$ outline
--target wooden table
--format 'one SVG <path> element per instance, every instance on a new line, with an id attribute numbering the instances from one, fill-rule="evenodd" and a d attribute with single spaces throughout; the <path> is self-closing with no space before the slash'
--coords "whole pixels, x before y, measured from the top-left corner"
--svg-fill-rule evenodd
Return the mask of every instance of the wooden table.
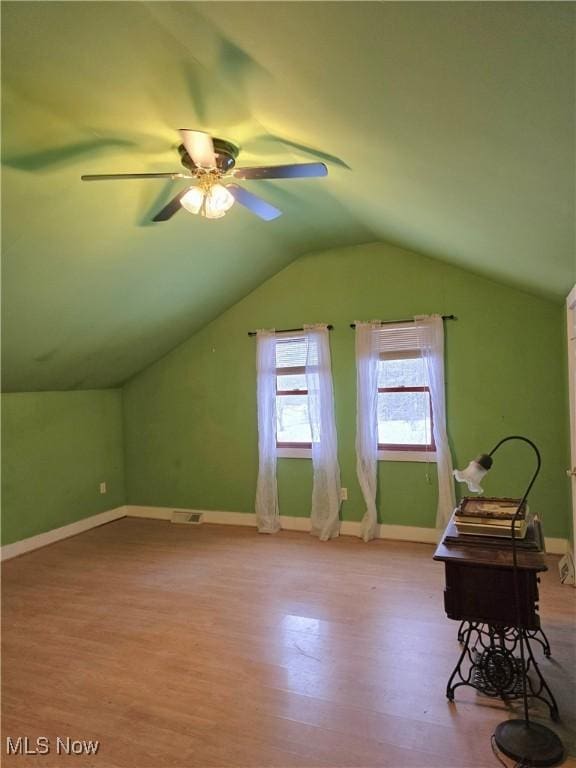
<path id="1" fill-rule="evenodd" d="M 517 566 L 519 613 L 516 607 L 512 550 L 510 541 L 491 537 L 482 538 L 459 535 L 452 519 L 448 525 L 433 558 L 444 563 L 446 584 L 444 594 L 445 609 L 448 617 L 460 621 L 459 638 L 463 643 L 461 655 L 447 685 L 447 697 L 453 701 L 456 687 L 467 685 L 487 695 L 509 699 L 519 698 L 522 694 L 522 676 L 526 675 L 529 695 L 546 703 L 554 720 L 559 716 L 556 702 L 535 660 L 530 641 L 536 640 L 543 646 L 546 655 L 550 655 L 549 644 L 541 631 L 538 610 L 538 573 L 548 570 L 543 549 L 517 548 Z M 543 542 L 539 521 L 535 522 L 527 534 L 527 541 Z M 521 640 L 525 643 L 526 655 L 525 669 L 515 654 Z"/>

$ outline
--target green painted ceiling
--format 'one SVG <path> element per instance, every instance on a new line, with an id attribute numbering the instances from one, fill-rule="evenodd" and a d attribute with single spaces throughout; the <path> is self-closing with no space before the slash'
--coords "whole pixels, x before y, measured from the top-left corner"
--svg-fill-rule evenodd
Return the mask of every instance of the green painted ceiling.
<path id="1" fill-rule="evenodd" d="M 374 240 L 390 241 L 559 300 L 575 281 L 574 230 L 574 5 L 570 3 L 380 3 L 2 2 L 4 386 L 7 391 L 101 387 L 118 384 L 159 357 L 300 254 L 310 251 Z M 279 220 L 265 224 L 237 205 L 223 220 L 211 222 L 180 212 L 170 223 L 150 224 L 150 218 L 179 187 L 159 181 L 82 184 L 80 173 L 177 171 L 178 127 L 197 127 L 242 144 L 241 165 L 310 161 L 326 155 L 328 179 L 244 183 L 286 212 Z"/>

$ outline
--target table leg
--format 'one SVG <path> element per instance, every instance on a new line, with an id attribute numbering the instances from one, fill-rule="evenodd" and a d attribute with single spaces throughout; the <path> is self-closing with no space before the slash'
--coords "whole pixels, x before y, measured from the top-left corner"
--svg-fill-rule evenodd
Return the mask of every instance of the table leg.
<path id="1" fill-rule="evenodd" d="M 544 654 L 547 658 L 551 658 L 551 648 L 547 637 L 542 629 L 540 628 L 533 630 L 526 630 L 526 635 L 529 639 L 539 643 L 541 645 Z M 460 644 L 464 642 L 467 621 L 462 621 L 458 628 L 457 639 Z"/>
<path id="2" fill-rule="evenodd" d="M 458 661 L 449 679 L 446 690 L 446 695 L 449 701 L 454 701 L 454 692 L 456 688 L 462 685 L 471 685 L 471 672 L 473 668 L 473 660 L 470 649 L 470 642 L 473 632 L 478 632 L 476 623 L 472 622 L 462 622 L 459 629 L 459 638 L 462 633 L 463 643 L 463 647 Z M 462 672 L 462 665 L 466 658 L 471 665 L 466 678 Z M 455 679 L 459 680 L 453 685 Z"/>
<path id="3" fill-rule="evenodd" d="M 458 661 L 449 679 L 446 690 L 446 696 L 450 701 L 454 701 L 454 691 L 461 686 L 469 686 L 486 696 L 502 698 L 505 702 L 522 698 L 523 676 L 526 676 L 528 696 L 544 702 L 548 706 L 552 720 L 558 719 L 558 709 L 556 701 L 540 670 L 533 653 L 530 641 L 535 640 L 543 647 L 545 655 L 549 655 L 549 645 L 545 634 L 539 630 L 526 630 L 503 626 L 463 621 L 458 628 L 458 636 L 463 645 Z M 524 641 L 526 652 L 525 668 L 521 660 L 514 655 L 519 646 L 521 634 Z"/>

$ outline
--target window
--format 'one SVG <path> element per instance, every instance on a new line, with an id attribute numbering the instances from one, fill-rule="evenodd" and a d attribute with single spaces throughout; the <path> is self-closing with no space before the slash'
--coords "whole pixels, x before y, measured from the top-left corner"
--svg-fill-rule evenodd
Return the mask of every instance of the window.
<path id="1" fill-rule="evenodd" d="M 278 333 L 276 341 L 276 383 L 277 447 L 282 455 L 298 455 L 292 449 L 299 449 L 305 451 L 304 456 L 310 455 L 311 445 L 311 433 L 308 406 L 308 395 L 306 375 L 306 366 L 308 351 L 308 342 L 304 335 L 283 336 Z"/>
<path id="2" fill-rule="evenodd" d="M 377 332 L 378 364 L 378 387 L 377 404 L 378 426 L 378 448 L 380 457 L 404 460 L 429 460 L 434 458 L 435 450 L 433 431 L 432 407 L 425 362 L 421 354 L 415 324 L 384 325 Z"/>

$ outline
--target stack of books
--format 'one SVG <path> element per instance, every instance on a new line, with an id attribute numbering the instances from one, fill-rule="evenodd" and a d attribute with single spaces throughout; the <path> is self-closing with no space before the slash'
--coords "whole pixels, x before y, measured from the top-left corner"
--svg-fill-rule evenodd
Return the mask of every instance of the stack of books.
<path id="1" fill-rule="evenodd" d="M 512 521 L 517 511 L 521 500 L 510 498 L 478 497 L 465 497 L 461 501 L 454 514 L 454 521 L 458 534 L 480 536 L 512 538 Z M 524 505 L 514 526 L 515 539 L 523 539 L 526 535 L 531 519 L 528 508 Z"/>

